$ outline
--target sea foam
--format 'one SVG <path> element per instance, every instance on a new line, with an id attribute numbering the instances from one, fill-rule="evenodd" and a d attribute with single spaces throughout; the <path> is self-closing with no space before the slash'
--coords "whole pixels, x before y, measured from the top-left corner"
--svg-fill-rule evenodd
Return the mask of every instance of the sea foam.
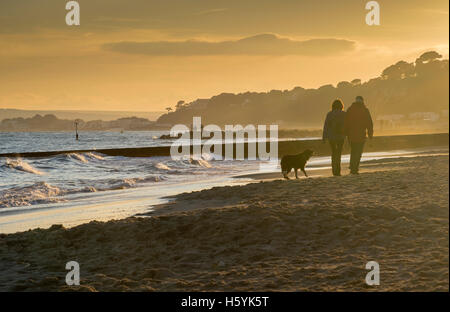
<path id="1" fill-rule="evenodd" d="M 24 187 L 17 187 L 8 189 L 4 191 L 0 192 L 0 208 L 16 207 L 21 206 L 27 206 L 37 204 L 41 204 L 66 201 L 58 197 L 66 192 L 57 187 L 49 184 L 45 182 L 39 182 L 32 185 Z"/>

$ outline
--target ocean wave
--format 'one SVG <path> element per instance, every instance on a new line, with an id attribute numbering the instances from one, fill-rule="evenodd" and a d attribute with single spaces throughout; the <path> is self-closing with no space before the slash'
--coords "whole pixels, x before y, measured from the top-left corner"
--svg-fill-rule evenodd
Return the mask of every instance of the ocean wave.
<path id="1" fill-rule="evenodd" d="M 167 171 L 167 173 L 171 175 L 182 174 L 187 174 L 186 170 L 193 173 L 196 172 L 196 168 L 212 168 L 210 161 L 214 160 L 214 155 L 204 155 L 205 157 L 198 158 L 192 157 L 187 157 L 171 159 L 156 162 L 151 165 L 152 167 L 161 171 Z"/>
<path id="2" fill-rule="evenodd" d="M 212 166 L 209 161 L 203 158 L 189 157 L 185 157 L 181 158 L 176 158 L 169 161 L 168 162 L 171 167 L 172 168 L 183 169 L 187 169 L 195 167 L 211 168 Z"/>
<path id="3" fill-rule="evenodd" d="M 153 183 L 160 182 L 166 180 L 166 178 L 162 176 L 148 176 L 146 177 L 127 178 L 119 179 L 111 179 L 95 182 L 98 184 L 94 187 L 90 187 L 92 192 L 100 191 L 104 191 L 117 190 L 133 188 L 138 186 L 138 184 L 145 183 Z"/>
<path id="4" fill-rule="evenodd" d="M 13 169 L 25 172 L 39 175 L 43 175 L 45 173 L 35 168 L 28 163 L 23 160 L 19 158 L 15 159 L 11 159 L 7 158 L 4 166 Z"/>
<path id="5" fill-rule="evenodd" d="M 54 158 L 61 160 L 72 160 L 78 162 L 85 163 L 89 163 L 89 161 L 100 161 L 104 160 L 104 156 L 101 154 L 93 152 L 89 152 L 85 153 L 70 153 L 59 155 L 58 155 Z"/>
<path id="6" fill-rule="evenodd" d="M 82 188 L 76 189 L 65 190 L 64 195 L 69 194 L 86 193 L 93 193 L 99 191 L 93 186 L 87 186 Z"/>
<path id="7" fill-rule="evenodd" d="M 122 190 L 136 187 L 141 183 L 153 183 L 165 180 L 165 177 L 157 176 L 148 176 L 144 177 L 117 179 L 102 181 L 96 181 L 92 185 L 67 189 L 55 186 L 45 182 L 38 182 L 28 186 L 20 187 L 15 187 L 0 191 L 0 208 L 6 208 L 44 204 L 64 202 L 69 200 L 63 196 L 85 193 L 90 193 L 117 190 Z"/>
<path id="8" fill-rule="evenodd" d="M 161 162 L 160 162 L 156 164 L 155 163 L 155 168 L 163 170 L 171 170 L 171 168 L 167 166 L 167 165 Z"/>
<path id="9" fill-rule="evenodd" d="M 87 157 L 95 160 L 104 160 L 104 156 L 98 153 L 90 152 L 89 152 L 85 154 Z"/>
<path id="10" fill-rule="evenodd" d="M 0 208 L 4 208 L 24 206 L 28 206 L 37 204 L 41 204 L 58 202 L 62 202 L 67 201 L 59 197 L 66 192 L 57 187 L 49 184 L 45 182 L 39 182 L 32 185 L 23 187 L 17 187 L 8 189 L 4 191 L 0 192 Z"/>
<path id="11" fill-rule="evenodd" d="M 212 153 L 202 153 L 201 159 L 208 161 L 222 160 L 223 159 L 222 155 L 220 155 Z"/>
<path id="12" fill-rule="evenodd" d="M 210 168 L 212 167 L 210 163 L 206 160 L 199 158 L 201 159 L 198 159 L 190 158 L 188 161 L 190 164 L 206 168 Z"/>
<path id="13" fill-rule="evenodd" d="M 68 153 L 70 154 L 66 154 L 66 158 L 67 157 L 70 159 L 78 161 L 85 163 L 88 163 L 88 161 L 84 156 L 84 155 L 76 153 Z"/>

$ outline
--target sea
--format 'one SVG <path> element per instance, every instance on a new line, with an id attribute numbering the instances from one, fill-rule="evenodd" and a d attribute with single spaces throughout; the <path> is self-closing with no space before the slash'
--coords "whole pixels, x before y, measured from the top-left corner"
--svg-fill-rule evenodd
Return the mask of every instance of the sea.
<path id="1" fill-rule="evenodd" d="M 203 154 L 200 159 L 185 158 L 176 160 L 169 157 L 136 157 L 108 156 L 95 151 L 100 149 L 164 146 L 170 146 L 172 141 L 158 139 L 161 135 L 169 133 L 162 131 L 152 131 L 100 132 L 80 132 L 80 139 L 76 141 L 72 132 L 0 132 L 0 154 L 13 153 L 83 150 L 91 150 L 83 153 L 70 152 L 48 157 L 32 158 L 0 157 L 0 233 L 11 233 L 38 228 L 47 228 L 54 224 L 62 224 L 67 227 L 75 226 L 95 220 L 102 221 L 124 218 L 148 212 L 156 205 L 167 202 L 171 196 L 181 193 L 196 191 L 217 186 L 247 184 L 255 180 L 244 175 L 259 173 L 273 168 L 258 160 L 219 160 L 215 154 Z M 418 150 L 402 151 L 375 153 L 366 153 L 361 161 L 417 154 Z M 330 157 L 313 157 L 308 164 L 308 170 L 316 170 L 330 167 Z M 343 155 L 343 163 L 348 163 L 349 155 Z"/>

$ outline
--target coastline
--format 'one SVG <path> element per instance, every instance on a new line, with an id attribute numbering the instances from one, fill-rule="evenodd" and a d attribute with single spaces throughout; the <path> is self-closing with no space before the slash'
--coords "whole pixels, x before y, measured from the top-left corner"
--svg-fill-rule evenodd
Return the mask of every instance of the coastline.
<path id="1" fill-rule="evenodd" d="M 448 155 L 375 160 L 365 163 L 359 176 L 323 177 L 286 181 L 280 180 L 268 181 L 237 186 L 227 186 L 177 195 L 168 203 L 154 207 L 147 217 L 134 217 L 106 222 L 92 222 L 69 229 L 56 225 L 46 230 L 40 229 L 0 236 L 0 270 L 5 273 L 0 276 L 0 290 L 171 291 L 361 291 L 366 290 L 389 291 L 448 291 Z M 71 260 L 79 261 L 82 272 L 80 287 L 69 287 L 64 284 L 65 263 Z M 365 263 L 372 260 L 380 262 L 381 271 L 381 285 L 372 289 L 364 283 Z"/>

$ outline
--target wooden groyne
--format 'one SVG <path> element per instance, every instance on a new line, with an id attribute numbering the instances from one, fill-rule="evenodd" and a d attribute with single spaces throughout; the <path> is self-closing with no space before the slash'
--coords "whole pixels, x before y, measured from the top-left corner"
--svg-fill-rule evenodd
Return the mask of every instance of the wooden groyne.
<path id="1" fill-rule="evenodd" d="M 403 135 L 387 136 L 381 136 L 375 137 L 371 140 L 367 140 L 364 151 L 371 152 L 408 149 L 415 148 L 425 148 L 443 146 L 449 146 L 449 133 L 439 133 L 437 134 Z M 139 157 L 170 156 L 170 146 L 160 146 L 156 147 L 126 148 L 102 149 L 69 150 L 61 151 L 31 152 L 25 153 L 6 153 L 0 154 L 1 157 L 42 158 L 71 153 L 80 153 L 95 152 L 110 156 Z M 330 155 L 330 149 L 328 144 L 324 144 L 321 140 L 299 140 L 282 141 L 278 142 L 278 152 L 279 156 L 299 153 L 306 149 L 312 149 L 317 156 L 325 156 Z M 225 155 L 225 150 L 233 145 L 234 156 L 236 149 L 236 143 L 222 144 L 222 154 Z M 258 144 L 266 144 L 266 151 L 270 151 L 270 142 L 264 143 L 256 143 L 256 151 L 258 151 Z M 248 143 L 244 143 L 244 148 L 245 158 L 248 154 Z M 349 146 L 345 143 L 343 153 L 349 153 Z M 192 154 L 193 148 L 191 144 L 190 148 Z"/>

